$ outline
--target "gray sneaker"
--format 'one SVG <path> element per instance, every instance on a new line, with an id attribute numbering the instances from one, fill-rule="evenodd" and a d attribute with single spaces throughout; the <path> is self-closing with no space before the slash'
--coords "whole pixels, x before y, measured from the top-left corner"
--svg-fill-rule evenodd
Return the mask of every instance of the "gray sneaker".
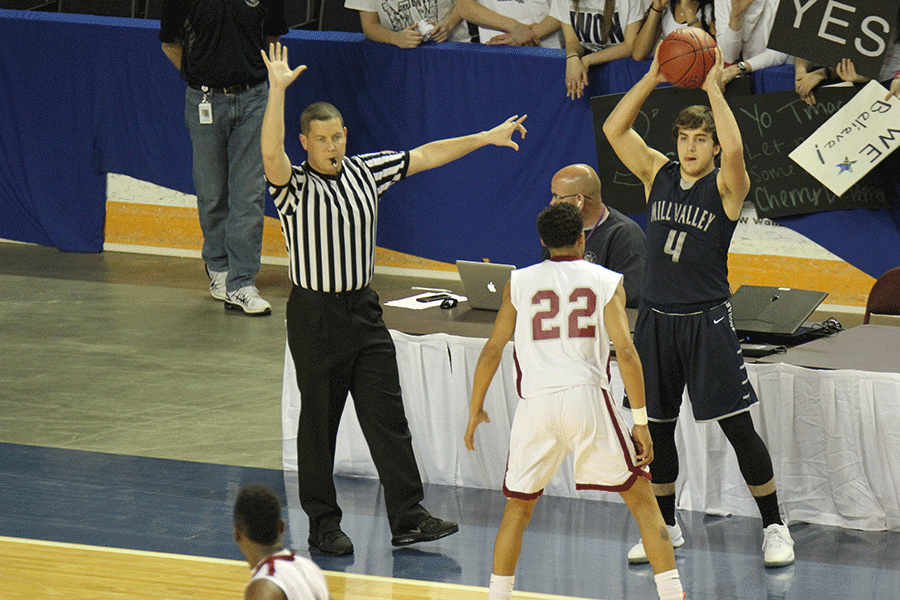
<path id="1" fill-rule="evenodd" d="M 228 293 L 225 302 L 225 307 L 229 309 L 240 310 L 247 314 L 256 316 L 269 315 L 271 312 L 271 306 L 268 302 L 261 298 L 257 288 L 252 285 L 248 285 L 241 288 L 234 292 Z"/>
<path id="2" fill-rule="evenodd" d="M 207 265 L 206 268 L 206 272 L 210 280 L 209 287 L 210 294 L 214 299 L 223 301 L 227 300 L 226 283 L 228 272 L 221 272 L 211 271 Z"/>

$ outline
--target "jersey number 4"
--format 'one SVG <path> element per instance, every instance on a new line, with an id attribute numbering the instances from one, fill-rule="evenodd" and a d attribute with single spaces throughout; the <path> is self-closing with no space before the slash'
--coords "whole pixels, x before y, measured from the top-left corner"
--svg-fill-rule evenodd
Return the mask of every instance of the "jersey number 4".
<path id="1" fill-rule="evenodd" d="M 674 230 L 670 230 L 664 249 L 665 254 L 671 255 L 671 260 L 676 263 L 679 262 L 679 258 L 688 232 L 678 232 Z"/>
<path id="2" fill-rule="evenodd" d="M 535 293 L 532 299 L 532 305 L 543 305 L 547 307 L 537 312 L 532 319 L 532 332 L 534 340 L 557 339 L 561 337 L 561 326 L 552 323 L 560 313 L 560 299 L 555 290 L 542 290 Z M 595 292 L 589 288 L 576 288 L 570 294 L 568 300 L 571 309 L 568 314 L 567 325 L 567 337 L 572 338 L 595 337 L 596 329 L 594 324 L 583 327 L 579 327 L 579 319 L 583 317 L 591 317 L 596 313 L 597 298 Z"/>

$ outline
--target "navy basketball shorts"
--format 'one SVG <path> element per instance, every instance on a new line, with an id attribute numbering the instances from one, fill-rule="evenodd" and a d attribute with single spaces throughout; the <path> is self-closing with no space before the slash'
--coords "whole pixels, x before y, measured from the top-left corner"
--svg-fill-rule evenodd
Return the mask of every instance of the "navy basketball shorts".
<path id="1" fill-rule="evenodd" d="M 658 422 L 675 421 L 679 415 L 684 389 L 686 384 L 695 420 L 699 422 L 722 419 L 747 410 L 759 400 L 748 380 L 740 345 L 734 328 L 730 302 L 726 301 L 707 309 L 688 313 L 673 313 L 641 305 L 635 329 L 634 340 L 643 367 L 648 418 Z"/>

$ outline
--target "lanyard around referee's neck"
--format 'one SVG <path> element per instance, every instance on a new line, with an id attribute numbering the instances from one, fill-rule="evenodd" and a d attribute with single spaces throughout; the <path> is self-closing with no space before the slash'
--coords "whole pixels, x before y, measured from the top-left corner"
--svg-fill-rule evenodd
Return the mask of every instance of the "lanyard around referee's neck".
<path id="1" fill-rule="evenodd" d="M 604 211 L 597 220 L 584 240 L 586 245 L 587 243 L 600 223 L 605 219 L 608 213 L 608 207 L 607 208 L 604 203 Z"/>

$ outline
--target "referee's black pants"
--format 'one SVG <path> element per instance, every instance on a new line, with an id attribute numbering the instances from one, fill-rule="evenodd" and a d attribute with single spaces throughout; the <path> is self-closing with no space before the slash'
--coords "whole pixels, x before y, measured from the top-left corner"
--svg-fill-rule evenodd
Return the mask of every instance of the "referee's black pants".
<path id="1" fill-rule="evenodd" d="M 348 393 L 352 394 L 357 416 L 382 484 L 391 531 L 395 534 L 414 527 L 428 514 L 421 505 L 423 489 L 412 446 L 410 433 L 402 402 L 395 348 L 391 337 L 383 321 L 378 295 L 368 287 L 358 291 L 337 293 L 317 292 L 294 286 L 287 304 L 287 336 L 296 371 L 300 398 L 300 411 L 297 441 L 300 504 L 310 519 L 310 536 L 339 528 L 342 512 L 337 502 L 333 473 L 338 426 Z"/>

